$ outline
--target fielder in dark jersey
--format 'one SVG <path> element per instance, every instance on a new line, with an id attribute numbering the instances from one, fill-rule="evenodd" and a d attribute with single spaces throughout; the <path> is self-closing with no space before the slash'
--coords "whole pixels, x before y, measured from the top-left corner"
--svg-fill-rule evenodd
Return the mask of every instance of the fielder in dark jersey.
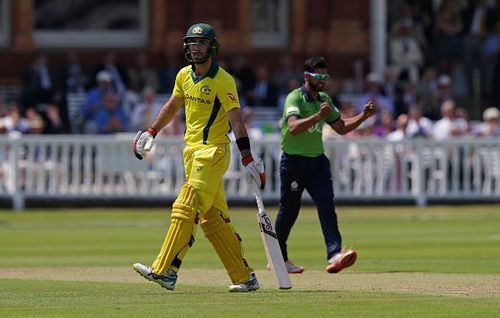
<path id="1" fill-rule="evenodd" d="M 312 57 L 305 62 L 304 69 L 305 85 L 290 92 L 286 98 L 282 120 L 281 139 L 282 156 L 280 162 L 281 192 L 278 215 L 276 221 L 276 231 L 284 259 L 289 273 L 302 273 L 305 268 L 293 264 L 288 258 L 286 241 L 298 216 L 303 190 L 307 190 L 316 205 L 326 246 L 328 264 L 325 270 L 329 273 L 336 273 L 354 264 L 357 256 L 355 250 L 342 250 L 342 239 L 339 231 L 334 201 L 334 194 L 329 160 L 324 154 L 324 150 L 322 138 L 322 128 L 325 123 L 329 125 L 338 133 L 342 135 L 354 130 L 364 121 L 376 112 L 375 105 L 370 101 L 364 107 L 363 112 L 351 118 L 341 119 L 339 111 L 330 98 L 323 90 L 326 81 L 329 77 L 326 63 L 323 57 Z"/>

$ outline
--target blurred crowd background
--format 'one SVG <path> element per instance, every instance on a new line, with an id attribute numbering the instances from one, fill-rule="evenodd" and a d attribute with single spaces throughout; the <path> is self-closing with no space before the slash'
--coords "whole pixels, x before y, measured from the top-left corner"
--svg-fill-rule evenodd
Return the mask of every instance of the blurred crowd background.
<path id="1" fill-rule="evenodd" d="M 331 76 L 325 89 L 344 116 L 348 117 L 360 111 L 367 100 L 374 100 L 379 109 L 377 116 L 343 138 L 386 138 L 390 140 L 419 137 L 441 140 L 453 137 L 500 137 L 500 1 L 488 0 L 455 1 L 451 0 L 431 1 L 387 1 L 387 20 L 386 67 L 382 73 L 372 72 L 365 53 L 352 58 L 352 68 L 347 71 L 337 72 L 332 51 L 287 49 L 263 49 L 266 58 L 260 60 L 228 47 L 232 45 L 231 36 L 225 44 L 223 27 L 219 34 L 222 46 L 218 62 L 236 78 L 245 120 L 254 137 L 279 131 L 279 121 L 286 93 L 303 84 L 302 68 L 304 59 L 313 54 L 326 56 Z M 15 75 L 8 87 L 0 85 L 0 132 L 6 134 L 112 134 L 146 129 L 171 92 L 177 71 L 187 64 L 182 55 L 182 33 L 176 31 L 170 42 L 175 43 L 159 55 L 148 48 L 128 49 L 125 59 L 120 48 L 100 48 L 97 59 L 86 59 L 89 49 L 82 50 L 77 48 L 58 50 L 35 47 L 26 64 L 9 71 Z M 260 3 L 271 5 L 265 12 L 277 13 L 281 10 L 293 10 L 298 1 L 255 1 L 253 5 Z M 184 130 L 183 113 L 161 133 L 181 136 Z M 64 1 L 39 1 L 29 2 L 50 13 L 50 5 L 65 7 Z M 7 46 L 3 51 L 3 68 L 9 68 L 6 57 L 16 52 Z M 315 4 L 324 5 L 325 1 L 306 1 L 305 7 L 316 12 Z M 1 0 L 0 4 L 11 3 L 10 12 L 27 1 L 16 2 Z M 193 22 L 202 21 L 203 17 L 177 23 L 185 29 Z M 360 7 L 373 5 L 374 1 L 353 1 Z M 327 127 L 325 131 L 327 137 L 339 138 Z M 52 56 L 60 56 L 64 50 L 64 58 L 53 61 Z M 362 19 L 369 21 L 369 15 L 363 10 Z M 338 49 L 342 51 L 342 42 L 336 42 Z M 149 1 L 124 1 L 141 4 Z M 216 31 L 222 23 L 214 22 Z"/>

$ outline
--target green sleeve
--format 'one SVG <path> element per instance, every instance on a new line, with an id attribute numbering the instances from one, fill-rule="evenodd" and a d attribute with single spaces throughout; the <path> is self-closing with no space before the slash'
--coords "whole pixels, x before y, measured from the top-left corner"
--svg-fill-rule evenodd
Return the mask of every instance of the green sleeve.
<path id="1" fill-rule="evenodd" d="M 292 92 L 288 94 L 286 99 L 285 101 L 284 110 L 284 114 L 283 118 L 286 119 L 291 116 L 294 115 L 298 115 L 296 116 L 302 117 L 300 105 L 300 98 L 298 94 L 294 91 L 292 91 Z"/>

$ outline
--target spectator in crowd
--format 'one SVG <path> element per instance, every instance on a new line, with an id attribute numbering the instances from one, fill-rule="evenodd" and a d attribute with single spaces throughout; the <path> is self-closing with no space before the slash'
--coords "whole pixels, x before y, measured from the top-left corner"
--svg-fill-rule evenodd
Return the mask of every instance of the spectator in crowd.
<path id="1" fill-rule="evenodd" d="M 31 126 L 30 121 L 26 118 L 22 116 L 17 105 L 9 105 L 6 116 L 0 118 L 0 131 L 7 134 L 15 133 L 19 133 L 24 134 L 29 133 Z"/>
<path id="2" fill-rule="evenodd" d="M 470 117 L 468 111 L 463 107 L 457 107 L 455 111 L 455 115 L 457 124 L 464 133 L 464 135 L 468 135 L 470 132 Z"/>
<path id="3" fill-rule="evenodd" d="M 438 88 L 437 72 L 435 68 L 431 67 L 428 67 L 424 69 L 421 79 L 416 87 L 416 97 L 417 101 L 422 107 L 422 113 L 431 118 L 435 120 L 439 118 L 440 114 L 438 101 L 438 97 L 439 93 Z"/>
<path id="4" fill-rule="evenodd" d="M 479 137 L 500 137 L 500 112 L 498 108 L 490 107 L 484 110 L 482 117 L 483 117 L 483 122 L 474 127 L 473 131 L 473 135 Z"/>
<path id="5" fill-rule="evenodd" d="M 255 85 L 253 89 L 250 93 L 249 104 L 254 107 L 278 107 L 278 88 L 274 83 L 270 81 L 268 69 L 265 65 L 259 65 L 256 69 L 256 81 Z"/>
<path id="6" fill-rule="evenodd" d="M 366 78 L 365 87 L 365 91 L 360 97 L 357 104 L 358 112 L 362 110 L 364 106 L 368 101 L 372 101 L 375 105 L 378 111 L 380 112 L 384 110 L 388 112 L 394 117 L 394 107 L 393 100 L 388 97 L 384 96 L 381 92 L 382 88 L 382 80 L 379 74 L 373 73 L 369 73 Z"/>
<path id="7" fill-rule="evenodd" d="M 116 93 L 112 92 L 108 92 L 103 98 L 103 107 L 98 110 L 95 115 L 95 120 L 96 132 L 99 134 L 110 134 L 127 131 L 127 127 L 128 119 L 122 107 L 121 106 L 120 101 Z"/>
<path id="8" fill-rule="evenodd" d="M 493 31 L 489 32 L 484 42 L 482 51 L 485 62 L 488 67 L 485 68 L 486 84 L 488 96 L 491 102 L 496 103 L 500 103 L 500 18 L 496 23 Z"/>
<path id="9" fill-rule="evenodd" d="M 43 134 L 45 126 L 44 121 L 41 115 L 32 107 L 31 107 L 26 110 L 26 119 L 27 119 L 29 123 L 29 127 L 26 133 L 33 134 Z"/>
<path id="10" fill-rule="evenodd" d="M 416 39 L 412 37 L 412 19 L 406 19 L 399 22 L 397 34 L 390 38 L 390 43 L 389 50 L 391 63 L 395 70 L 397 78 L 404 81 L 410 81 L 415 84 L 419 78 L 419 68 L 424 62 L 422 50 Z"/>
<path id="11" fill-rule="evenodd" d="M 394 120 L 392 114 L 387 111 L 383 110 L 380 115 L 380 121 L 374 125 L 374 127 L 372 133 L 375 137 L 384 137 L 386 136 L 394 130 Z"/>
<path id="12" fill-rule="evenodd" d="M 451 100 L 447 100 L 442 104 L 441 108 L 442 118 L 434 124 L 433 133 L 435 140 L 446 140 L 453 137 L 463 136 L 465 133 L 465 126 L 462 119 L 456 118 L 456 109 L 455 102 Z"/>
<path id="13" fill-rule="evenodd" d="M 45 116 L 44 121 L 44 125 L 43 134 L 59 134 L 66 133 L 67 131 L 62 119 L 59 107 L 55 104 L 49 104 Z"/>
<path id="14" fill-rule="evenodd" d="M 388 98 L 394 100 L 396 94 L 396 90 L 399 84 L 395 67 L 391 66 L 388 66 L 384 71 L 382 89 L 382 94 Z"/>
<path id="15" fill-rule="evenodd" d="M 130 116 L 130 123 L 131 121 L 130 130 L 133 131 L 139 131 L 137 130 L 146 131 L 149 127 L 149 125 L 156 116 L 163 105 L 161 102 L 155 100 L 156 95 L 155 90 L 151 87 L 144 87 L 142 94 L 142 99 L 143 101 L 135 106 Z"/>
<path id="16" fill-rule="evenodd" d="M 112 78 L 109 72 L 105 71 L 100 71 L 96 77 L 97 85 L 93 88 L 86 94 L 86 98 L 82 111 L 84 119 L 84 133 L 96 133 L 95 120 L 95 115 L 99 110 L 103 108 L 103 100 L 105 95 L 111 92 L 114 92 L 114 89 L 112 85 Z"/>
<path id="17" fill-rule="evenodd" d="M 81 62 L 80 57 L 77 51 L 73 50 L 67 53 L 65 62 L 60 69 L 59 74 L 59 84 L 64 96 L 68 93 L 85 93 L 88 86 L 88 76 L 86 68 Z"/>
<path id="18" fill-rule="evenodd" d="M 393 117 L 397 117 L 401 114 L 407 114 L 409 107 L 416 103 L 415 88 L 414 83 L 407 81 L 401 81 L 396 87 L 394 99 L 394 112 Z"/>
<path id="19" fill-rule="evenodd" d="M 149 61 L 149 57 L 146 52 L 139 52 L 136 57 L 135 66 L 128 69 L 129 84 L 129 88 L 137 92 L 143 91 L 145 87 L 150 87 L 156 92 L 159 88 L 158 76 L 154 69 L 150 66 Z"/>
<path id="20" fill-rule="evenodd" d="M 125 93 L 128 87 L 128 76 L 125 67 L 120 64 L 116 62 L 116 53 L 113 51 L 108 51 L 103 57 L 102 63 L 98 64 L 94 73 L 97 74 L 101 71 L 107 71 L 111 78 L 111 82 L 113 86 L 115 91 L 121 96 Z"/>
<path id="21" fill-rule="evenodd" d="M 398 35 L 401 24 L 411 24 L 410 36 L 415 39 L 417 43 L 422 50 L 428 50 L 428 40 L 426 37 L 423 22 L 414 10 L 414 6 L 418 4 L 414 3 L 411 3 L 407 1 L 401 5 L 398 16 L 390 31 L 391 36 Z"/>
<path id="22" fill-rule="evenodd" d="M 388 141 L 399 141 L 403 140 L 407 138 L 407 129 L 409 121 L 408 115 L 404 114 L 402 114 L 397 117 L 396 124 L 396 129 L 388 133 L 386 137 Z"/>
<path id="23" fill-rule="evenodd" d="M 411 138 L 423 137 L 424 138 L 433 138 L 433 122 L 428 118 L 423 116 L 423 113 L 420 106 L 415 105 L 410 107 L 408 116 L 409 116 L 408 126 L 406 132 L 408 137 Z"/>
<path id="24" fill-rule="evenodd" d="M 55 77 L 51 69 L 50 70 L 48 59 L 46 55 L 42 53 L 38 53 L 36 56 L 34 61 L 27 69 L 23 70 L 22 77 L 22 82 L 21 105 L 24 109 L 35 106 L 41 103 L 45 104 L 53 102 L 55 97 L 56 87 Z"/>
<path id="25" fill-rule="evenodd" d="M 452 73 L 456 63 L 462 56 L 462 40 L 460 36 L 462 32 L 463 26 L 462 20 L 459 13 L 458 3 L 454 0 L 443 0 L 436 17 L 436 41 L 439 67 L 441 72 Z"/>
<path id="26" fill-rule="evenodd" d="M 437 103 L 441 106 L 445 101 L 450 100 L 455 101 L 455 97 L 453 93 L 454 89 L 453 88 L 453 80 L 448 74 L 443 74 L 438 77 L 438 88 Z M 441 116 L 441 110 L 437 113 L 427 113 L 426 116 L 433 120 L 438 120 Z"/>
<path id="27" fill-rule="evenodd" d="M 61 92 L 61 99 L 59 102 L 59 112 L 61 120 L 62 129 L 69 131 L 71 126 L 67 101 L 68 94 L 83 94 L 86 92 L 88 85 L 88 76 L 86 68 L 81 62 L 80 57 L 77 51 L 73 50 L 67 54 L 65 63 L 61 67 L 58 74 L 58 85 Z"/>
<path id="28" fill-rule="evenodd" d="M 469 0 L 467 5 L 462 11 L 462 18 L 464 27 L 463 32 L 464 64 L 465 64 L 466 76 L 469 80 L 468 86 L 472 87 L 473 70 L 475 69 L 484 74 L 485 64 L 483 64 L 482 53 L 482 43 L 487 34 L 487 30 L 493 30 L 497 13 L 496 12 L 494 4 L 486 0 Z M 480 79 L 484 80 L 484 76 Z"/>

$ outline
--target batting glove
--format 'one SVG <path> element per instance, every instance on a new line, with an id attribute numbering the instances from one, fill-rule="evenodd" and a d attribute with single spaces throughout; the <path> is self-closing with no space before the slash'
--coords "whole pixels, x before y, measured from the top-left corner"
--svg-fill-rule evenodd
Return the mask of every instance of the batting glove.
<path id="1" fill-rule="evenodd" d="M 258 157 L 255 161 L 251 154 L 246 156 L 242 159 L 242 163 L 245 169 L 245 173 L 250 181 L 255 183 L 259 189 L 264 189 L 266 180 L 263 161 Z"/>
<path id="2" fill-rule="evenodd" d="M 146 155 L 146 153 L 150 151 L 153 145 L 153 142 L 157 132 L 154 128 L 150 128 L 145 132 L 138 131 L 138 132 L 134 138 L 133 143 L 133 151 L 135 156 L 140 160 L 142 160 Z"/>

